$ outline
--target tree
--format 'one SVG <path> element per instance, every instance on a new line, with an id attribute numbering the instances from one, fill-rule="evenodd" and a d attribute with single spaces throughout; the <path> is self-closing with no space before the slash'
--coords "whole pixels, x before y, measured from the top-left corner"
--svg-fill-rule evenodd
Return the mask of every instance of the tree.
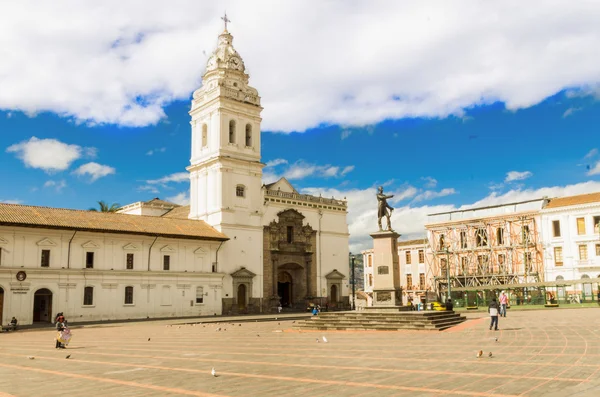
<path id="1" fill-rule="evenodd" d="M 109 212 L 116 212 L 120 207 L 119 203 L 114 203 L 110 206 L 105 202 L 101 200 L 102 201 L 98 201 L 99 209 L 95 208 L 91 208 L 89 209 L 90 211 Z"/>

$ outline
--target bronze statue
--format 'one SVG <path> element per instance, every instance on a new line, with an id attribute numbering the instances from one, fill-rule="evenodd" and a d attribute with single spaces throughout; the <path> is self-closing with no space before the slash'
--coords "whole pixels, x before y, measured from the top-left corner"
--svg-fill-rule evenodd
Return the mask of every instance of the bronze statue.
<path id="1" fill-rule="evenodd" d="M 378 201 L 378 222 L 379 230 L 381 231 L 383 230 L 382 225 L 382 218 L 385 216 L 387 220 L 387 230 L 390 231 L 392 230 L 391 221 L 390 217 L 394 209 L 387 203 L 387 199 L 394 197 L 393 195 L 387 195 L 383 194 L 383 187 L 379 185 L 377 197 Z"/>

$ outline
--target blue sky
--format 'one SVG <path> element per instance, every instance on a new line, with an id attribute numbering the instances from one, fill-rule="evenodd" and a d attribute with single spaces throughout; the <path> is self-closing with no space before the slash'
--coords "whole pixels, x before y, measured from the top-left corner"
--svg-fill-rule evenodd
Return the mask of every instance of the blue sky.
<path id="1" fill-rule="evenodd" d="M 251 12 L 243 2 L 232 1 L 228 10 L 235 45 L 248 67 L 251 83 L 263 97 L 262 157 L 267 179 L 285 176 L 302 192 L 349 198 L 351 250 L 366 248 L 375 210 L 374 187 L 382 183 L 395 197 L 394 227 L 407 238 L 421 236 L 426 214 L 466 206 L 600 191 L 600 58 L 589 51 L 591 44 L 600 42 L 599 7 L 590 4 L 567 8 L 559 2 L 548 3 L 544 19 L 513 1 L 500 10 L 481 4 L 474 9 L 464 2 L 442 3 L 435 10 L 415 3 L 378 2 L 372 9 L 353 3 L 338 20 L 315 30 L 307 26 L 289 27 L 297 12 L 315 20 L 336 14 L 342 6 L 334 1 L 313 12 L 292 1 L 286 6 L 264 0 Z M 36 11 L 41 17 L 62 19 L 64 30 L 53 25 L 21 26 L 18 18 L 33 11 L 26 5 L 12 5 L 2 26 L 14 33 L 14 50 L 0 71 L 0 167 L 3 171 L 0 201 L 36 205 L 88 209 L 99 200 L 122 204 L 158 197 L 184 203 L 189 193 L 185 172 L 190 156 L 189 97 L 200 84 L 206 56 L 215 46 L 220 27 L 218 9 L 198 10 L 197 18 L 181 9 L 165 20 L 158 13 L 128 23 L 114 17 L 105 25 L 94 25 L 102 13 L 127 15 L 134 11 L 110 2 L 100 10 L 81 5 L 70 11 L 96 27 L 85 31 L 51 7 Z M 259 14 L 266 7 L 279 17 L 256 26 L 244 12 Z M 488 17 L 492 10 L 501 22 L 490 28 L 473 20 L 473 15 Z M 381 26 L 377 18 L 405 21 Z M 411 42 L 402 29 L 413 29 Z"/>

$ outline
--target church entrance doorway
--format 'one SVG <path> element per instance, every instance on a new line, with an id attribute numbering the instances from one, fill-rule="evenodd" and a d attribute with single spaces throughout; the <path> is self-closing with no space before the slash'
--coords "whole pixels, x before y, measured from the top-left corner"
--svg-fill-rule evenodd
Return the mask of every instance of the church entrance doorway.
<path id="1" fill-rule="evenodd" d="M 3 288 L 0 287 L 0 323 L 2 322 L 3 316 L 3 308 L 4 296 L 4 292 Z"/>
<path id="2" fill-rule="evenodd" d="M 241 283 L 238 287 L 237 293 L 238 309 L 241 311 L 246 309 L 246 285 Z"/>
<path id="3" fill-rule="evenodd" d="M 336 303 L 338 300 L 337 285 L 331 285 L 330 292 L 330 299 L 331 303 Z"/>
<path id="4" fill-rule="evenodd" d="M 277 287 L 278 295 L 281 299 L 281 305 L 285 307 L 292 306 L 293 302 L 292 297 L 293 296 L 292 291 L 293 284 L 292 281 L 292 277 L 287 271 L 283 271 L 278 273 L 278 282 Z"/>
<path id="5" fill-rule="evenodd" d="M 34 295 L 33 314 L 33 322 L 52 322 L 52 292 L 45 288 L 36 291 Z"/>

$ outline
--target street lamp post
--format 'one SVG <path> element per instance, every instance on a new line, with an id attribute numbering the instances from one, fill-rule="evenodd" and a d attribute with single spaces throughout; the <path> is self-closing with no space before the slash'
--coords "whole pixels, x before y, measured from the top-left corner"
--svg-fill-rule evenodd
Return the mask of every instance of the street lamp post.
<path id="1" fill-rule="evenodd" d="M 444 249 L 447 257 L 446 267 L 447 279 L 447 300 L 452 298 L 451 297 L 451 290 L 450 271 L 449 252 L 447 245 Z"/>
<path id="2" fill-rule="evenodd" d="M 352 298 L 352 310 L 355 310 L 355 262 L 354 264 L 355 259 L 351 252 L 350 254 L 351 266 L 351 270 Z"/>

